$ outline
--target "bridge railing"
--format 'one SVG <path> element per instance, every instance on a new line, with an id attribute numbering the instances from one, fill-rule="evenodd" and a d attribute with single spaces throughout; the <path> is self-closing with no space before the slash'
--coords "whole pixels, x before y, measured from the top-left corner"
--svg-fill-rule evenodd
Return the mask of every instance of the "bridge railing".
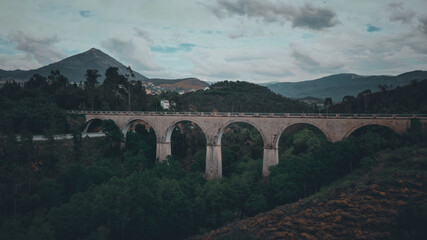
<path id="1" fill-rule="evenodd" d="M 169 116 L 195 116 L 218 117 L 247 117 L 288 118 L 406 118 L 404 119 L 413 118 L 427 118 L 427 114 L 362 114 L 340 113 L 254 113 L 250 112 L 246 113 L 238 112 L 166 112 L 144 111 L 96 111 L 74 110 L 70 110 L 66 112 L 69 114 L 79 114 L 110 115 L 140 115 Z"/>

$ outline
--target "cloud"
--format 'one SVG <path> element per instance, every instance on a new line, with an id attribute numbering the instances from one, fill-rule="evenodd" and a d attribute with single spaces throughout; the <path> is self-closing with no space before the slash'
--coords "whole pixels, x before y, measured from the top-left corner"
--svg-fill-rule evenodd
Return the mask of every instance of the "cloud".
<path id="1" fill-rule="evenodd" d="M 419 26 L 420 31 L 424 33 L 425 34 L 427 34 L 427 17 L 421 17 L 423 18 L 419 18 L 419 20 L 421 24 Z"/>
<path id="2" fill-rule="evenodd" d="M 315 30 L 319 30 L 335 26 L 338 22 L 336 19 L 336 14 L 332 10 L 321 8 L 317 8 L 307 3 L 304 7 L 300 8 L 295 15 L 292 21 L 292 27 L 302 27 Z"/>
<path id="3" fill-rule="evenodd" d="M 7 70 L 14 70 L 18 69 L 25 70 L 34 69 L 38 68 L 42 66 L 41 64 L 37 63 L 29 56 L 25 54 L 19 54 L 11 56 L 12 55 L 4 54 L 0 54 L 0 69 Z"/>
<path id="4" fill-rule="evenodd" d="M 93 15 L 91 11 L 87 10 L 82 10 L 80 11 L 79 12 L 79 13 L 81 17 L 88 18 L 92 16 Z"/>
<path id="5" fill-rule="evenodd" d="M 236 39 L 244 37 L 257 37 L 266 36 L 266 34 L 263 29 L 259 27 L 255 29 L 249 29 L 243 26 L 239 26 L 235 31 L 232 31 L 228 33 L 228 37 L 231 39 Z"/>
<path id="6" fill-rule="evenodd" d="M 66 57 L 65 54 L 55 47 L 54 44 L 59 42 L 59 38 L 55 35 L 50 37 L 35 37 L 30 34 L 19 31 L 9 32 L 8 37 L 7 37 L 10 43 L 16 44 L 14 49 L 22 51 L 26 54 L 27 58 L 33 58 L 39 63 L 43 65 L 49 64 L 60 60 Z"/>
<path id="7" fill-rule="evenodd" d="M 370 24 L 367 24 L 367 28 L 366 31 L 369 32 L 376 32 L 381 31 L 381 28 Z"/>
<path id="8" fill-rule="evenodd" d="M 295 59 L 295 65 L 299 68 L 309 72 L 320 73 L 335 72 L 341 70 L 346 67 L 345 66 L 335 52 L 324 49 L 323 50 L 311 48 L 295 43 L 291 43 L 290 46 L 292 50 L 291 56 Z"/>
<path id="9" fill-rule="evenodd" d="M 406 24 L 411 23 L 413 18 L 417 15 L 416 14 L 414 11 L 410 10 L 406 10 L 403 3 L 390 3 L 388 7 L 388 10 L 391 11 L 391 15 L 389 17 L 390 20 L 393 21 L 399 21 Z"/>
<path id="10" fill-rule="evenodd" d="M 244 16 L 250 18 L 260 19 L 266 22 L 277 22 L 283 24 L 291 21 L 292 27 L 296 28 L 298 27 L 315 30 L 320 30 L 332 27 L 338 23 L 335 12 L 329 9 L 314 6 L 311 4 L 306 4 L 302 7 L 296 8 L 290 5 L 283 3 L 266 1 L 246 0 L 239 0 L 235 1 L 225 0 L 218 0 L 216 5 L 210 8 L 217 17 L 221 18 L 237 16 Z"/>
<path id="11" fill-rule="evenodd" d="M 140 37 L 144 39 L 148 42 L 152 42 L 152 40 L 149 33 L 145 30 L 139 27 L 136 27 L 134 28 L 136 36 Z"/>
<path id="12" fill-rule="evenodd" d="M 400 2 L 401 3 L 392 2 L 394 3 L 390 3 L 388 6 L 389 9 L 395 10 L 400 9 L 404 9 L 404 4 Z"/>
<path id="13" fill-rule="evenodd" d="M 146 41 L 144 40 L 140 41 L 133 39 L 128 39 L 126 40 L 118 38 L 110 38 L 105 41 L 101 42 L 101 46 L 106 49 L 115 56 L 123 61 L 122 63 L 126 65 L 131 65 L 133 69 L 150 70 L 159 70 L 160 68 L 155 61 Z"/>

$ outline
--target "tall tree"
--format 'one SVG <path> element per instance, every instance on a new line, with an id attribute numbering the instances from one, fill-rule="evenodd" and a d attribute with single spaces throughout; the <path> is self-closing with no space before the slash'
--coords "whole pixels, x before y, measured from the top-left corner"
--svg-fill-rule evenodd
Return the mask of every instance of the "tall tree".
<path id="1" fill-rule="evenodd" d="M 59 70 L 52 70 L 48 78 L 50 86 L 51 92 L 56 92 L 57 90 L 66 88 L 69 82 L 68 83 L 68 78 L 61 74 Z"/>
<path id="2" fill-rule="evenodd" d="M 101 76 L 98 72 L 98 70 L 96 69 L 87 69 L 87 70 L 85 75 L 86 79 L 84 83 L 87 96 L 87 98 L 91 106 L 91 110 L 93 111 L 94 109 L 94 103 L 96 87 L 97 87 L 99 83 L 98 84 L 97 78 Z"/>
<path id="3" fill-rule="evenodd" d="M 98 70 L 96 69 L 87 69 L 85 76 L 86 79 L 84 83 L 85 88 L 93 88 L 93 89 L 97 87 L 99 83 L 97 80 L 97 78 L 101 76 L 98 72 Z"/>

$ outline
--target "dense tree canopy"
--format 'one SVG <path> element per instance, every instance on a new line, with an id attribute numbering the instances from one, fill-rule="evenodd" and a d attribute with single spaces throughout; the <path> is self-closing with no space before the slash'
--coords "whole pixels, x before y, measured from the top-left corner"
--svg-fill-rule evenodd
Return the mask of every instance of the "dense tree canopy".
<path id="1" fill-rule="evenodd" d="M 129 90 L 132 96 L 132 110 L 153 110 L 159 98 L 146 95 L 139 81 L 129 81 L 112 67 L 106 74 L 104 84 L 98 86 L 96 82 L 99 75 L 94 71 L 88 71 L 84 88 L 66 82 L 66 78 L 56 71 L 46 78 L 36 74 L 23 86 L 13 82 L 6 83 L 0 92 L 0 239 L 142 239 L 182 239 L 261 212 L 282 204 L 298 200 L 317 192 L 323 187 L 353 171 L 362 171 L 374 163 L 375 156 L 380 149 L 391 149 L 403 145 L 413 145 L 423 140 L 420 123 L 414 120 L 410 133 L 403 136 L 393 134 L 382 128 L 368 127 L 356 132 L 348 139 L 334 143 L 327 142 L 322 133 L 313 127 L 302 126 L 291 132 L 285 132 L 279 141 L 280 163 L 270 169 L 271 173 L 267 179 L 262 179 L 262 138 L 255 128 L 244 124 L 231 124 L 222 138 L 223 179 L 208 180 L 204 179 L 205 157 L 204 135 L 191 123 L 179 123 L 172 135 L 172 151 L 174 156 L 160 163 L 155 160 L 156 136 L 144 125 L 133 125 L 125 137 L 113 121 L 101 121 L 100 126 L 107 137 L 95 139 L 82 138 L 79 116 L 66 115 L 65 109 L 84 109 L 125 110 L 129 105 L 128 98 Z M 166 93 L 159 97 L 167 97 L 175 101 L 179 110 L 208 111 L 310 111 L 308 106 L 271 93 L 268 89 L 247 83 L 222 82 L 213 85 L 211 89 L 179 96 L 173 93 Z M 52 137 L 57 132 L 73 132 L 73 140 L 37 142 L 33 141 L 33 134 L 45 134 Z M 21 133 L 19 142 L 12 133 Z M 352 102 L 356 99 L 348 98 L 345 102 Z M 368 91 L 360 96 L 370 95 Z M 421 99 L 422 95 L 413 93 Z"/>

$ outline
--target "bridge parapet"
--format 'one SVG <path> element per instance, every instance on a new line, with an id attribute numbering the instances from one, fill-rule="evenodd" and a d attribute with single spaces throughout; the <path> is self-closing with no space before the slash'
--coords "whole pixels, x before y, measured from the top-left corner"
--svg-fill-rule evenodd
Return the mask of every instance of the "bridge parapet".
<path id="1" fill-rule="evenodd" d="M 70 114 L 98 115 L 120 115 L 124 116 L 128 115 L 137 116 L 183 116 L 193 116 L 216 117 L 261 117 L 268 118 L 272 117 L 277 118 L 338 118 L 336 119 L 345 118 L 366 118 L 371 119 L 382 118 L 417 119 L 427 119 L 427 114 L 360 114 L 338 113 L 269 113 L 262 113 L 240 112 L 164 112 L 142 111 L 96 111 L 74 110 L 68 110 L 67 113 Z"/>

